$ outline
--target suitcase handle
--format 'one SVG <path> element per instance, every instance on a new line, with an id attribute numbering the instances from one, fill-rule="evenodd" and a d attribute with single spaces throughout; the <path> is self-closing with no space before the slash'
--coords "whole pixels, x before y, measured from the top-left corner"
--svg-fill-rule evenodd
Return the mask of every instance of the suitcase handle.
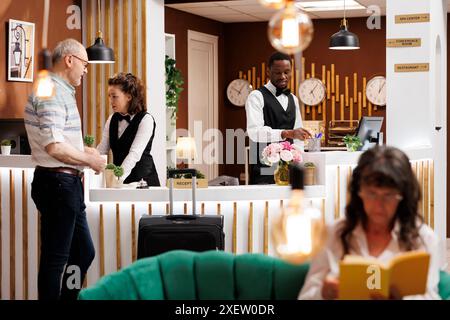
<path id="1" fill-rule="evenodd" d="M 172 177 L 176 174 L 185 174 L 189 173 L 193 176 L 191 177 L 196 177 L 197 175 L 197 170 L 195 169 L 170 169 L 168 173 L 169 178 L 174 178 Z"/>
<path id="2" fill-rule="evenodd" d="M 171 220 L 195 220 L 197 217 L 193 215 L 170 215 L 166 217 L 168 218 L 166 219 Z"/>

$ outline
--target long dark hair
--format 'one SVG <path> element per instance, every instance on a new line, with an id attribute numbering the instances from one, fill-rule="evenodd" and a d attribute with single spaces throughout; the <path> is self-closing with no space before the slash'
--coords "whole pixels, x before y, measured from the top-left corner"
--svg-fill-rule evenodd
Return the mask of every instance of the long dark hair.
<path id="1" fill-rule="evenodd" d="M 119 87 L 121 91 L 131 96 L 131 100 L 128 106 L 128 114 L 132 115 L 143 111 L 147 111 L 146 101 L 145 88 L 141 80 L 132 74 L 123 72 L 115 75 L 107 81 L 109 86 L 115 85 Z"/>
<path id="2" fill-rule="evenodd" d="M 421 217 L 418 213 L 418 206 L 421 196 L 418 182 L 413 172 L 408 158 L 405 153 L 398 149 L 393 147 L 382 146 L 370 149 L 362 154 L 355 169 L 354 169 L 350 185 L 349 184 L 350 200 L 346 207 L 346 218 L 340 233 L 340 237 L 343 247 L 344 255 L 349 253 L 350 247 L 350 240 L 352 232 L 360 221 L 365 227 L 367 220 L 367 216 L 365 212 L 362 200 L 359 195 L 361 184 L 378 187 L 383 187 L 394 188 L 401 194 L 402 198 L 398 205 L 391 227 L 393 228 L 396 220 L 400 222 L 399 239 L 401 248 L 407 251 L 413 250 L 417 246 L 416 241 L 419 236 L 417 222 Z"/>

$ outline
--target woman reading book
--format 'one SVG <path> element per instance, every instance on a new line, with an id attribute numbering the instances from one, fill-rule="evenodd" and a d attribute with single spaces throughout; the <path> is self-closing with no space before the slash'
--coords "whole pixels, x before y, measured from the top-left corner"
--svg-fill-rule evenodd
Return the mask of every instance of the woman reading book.
<path id="1" fill-rule="evenodd" d="M 357 166 L 354 170 L 349 188 L 350 199 L 346 207 L 345 218 L 337 221 L 330 227 L 328 242 L 324 250 L 315 257 L 312 263 L 304 285 L 299 295 L 299 299 L 335 299 L 342 298 L 339 293 L 340 283 L 340 264 L 345 256 L 354 255 L 369 259 L 375 259 L 382 263 L 387 263 L 394 258 L 407 252 L 418 250 L 429 254 L 429 261 L 428 274 L 424 276 L 426 284 L 425 294 L 406 296 L 406 298 L 429 299 L 439 299 L 438 289 L 439 271 L 438 239 L 432 230 L 423 221 L 418 211 L 418 206 L 421 196 L 418 182 L 413 172 L 408 158 L 403 152 L 396 148 L 383 146 L 372 148 L 362 154 Z M 405 298 L 399 295 L 396 287 L 390 287 L 390 296 L 384 298 Z M 376 299 L 381 297 L 374 291 L 368 297 Z M 412 274 L 410 281 L 414 281 L 414 270 L 409 270 Z"/>

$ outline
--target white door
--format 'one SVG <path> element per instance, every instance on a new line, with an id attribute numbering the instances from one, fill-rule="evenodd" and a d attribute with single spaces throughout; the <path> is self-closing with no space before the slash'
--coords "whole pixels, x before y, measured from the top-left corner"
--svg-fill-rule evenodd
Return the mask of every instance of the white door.
<path id="1" fill-rule="evenodd" d="M 197 158 L 190 167 L 195 168 L 205 174 L 206 178 L 210 180 L 218 176 L 219 146 L 218 121 L 218 37 L 194 31 L 188 30 L 188 128 L 190 135 L 194 137 L 196 142 Z"/>

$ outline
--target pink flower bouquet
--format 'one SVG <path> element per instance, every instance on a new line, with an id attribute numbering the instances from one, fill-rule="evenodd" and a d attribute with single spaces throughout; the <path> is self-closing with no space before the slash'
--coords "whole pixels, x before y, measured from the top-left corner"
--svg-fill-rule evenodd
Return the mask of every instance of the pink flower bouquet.
<path id="1" fill-rule="evenodd" d="M 284 141 L 279 143 L 272 143 L 265 147 L 262 152 L 261 161 L 265 164 L 271 166 L 276 163 L 285 164 L 290 164 L 291 162 L 298 163 L 302 162 L 302 157 L 301 152 L 298 146 L 287 141 Z"/>

